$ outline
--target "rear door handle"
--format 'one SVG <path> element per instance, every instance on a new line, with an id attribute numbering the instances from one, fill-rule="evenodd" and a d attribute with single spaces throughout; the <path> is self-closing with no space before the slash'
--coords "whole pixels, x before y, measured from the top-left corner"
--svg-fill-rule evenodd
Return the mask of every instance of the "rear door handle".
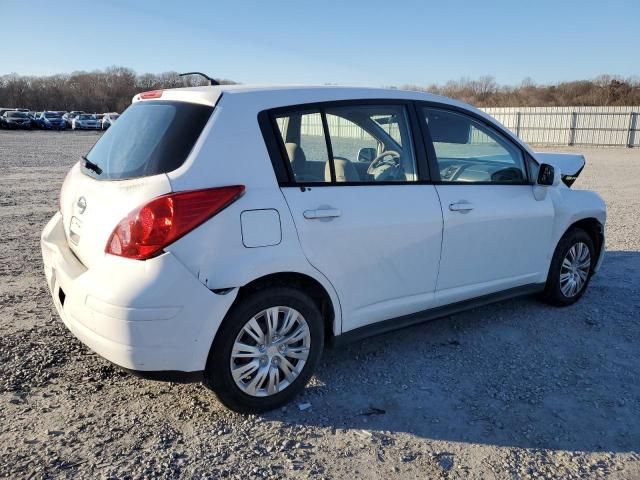
<path id="1" fill-rule="evenodd" d="M 461 202 L 452 203 L 448 206 L 451 211 L 466 212 L 470 211 L 474 208 L 472 204 L 466 201 L 459 201 Z"/>
<path id="2" fill-rule="evenodd" d="M 333 218 L 341 216 L 341 212 L 339 209 L 325 208 L 313 210 L 307 210 L 303 212 L 304 218 L 309 219 L 314 219 Z"/>

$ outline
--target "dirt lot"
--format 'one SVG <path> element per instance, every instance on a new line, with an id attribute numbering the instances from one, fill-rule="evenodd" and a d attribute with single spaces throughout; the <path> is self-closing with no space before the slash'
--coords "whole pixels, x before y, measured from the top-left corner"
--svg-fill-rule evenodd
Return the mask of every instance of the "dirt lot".
<path id="1" fill-rule="evenodd" d="M 89 351 L 68 333 L 54 312 L 44 280 L 39 249 L 39 232 L 57 208 L 58 191 L 66 170 L 94 143 L 98 133 L 0 132 L 0 476 L 11 478 L 101 478 L 383 478 L 640 478 L 640 182 L 640 151 L 583 149 L 589 162 L 575 188 L 593 188 L 602 194 L 609 207 L 606 260 L 582 301 L 569 309 L 554 309 L 529 298 L 507 301 L 326 352 L 318 372 L 305 394 L 286 408 L 266 415 L 245 417 L 230 413 L 202 386 L 147 382 L 123 373 Z M 311 408 L 300 411 L 301 402 L 310 402 Z"/>

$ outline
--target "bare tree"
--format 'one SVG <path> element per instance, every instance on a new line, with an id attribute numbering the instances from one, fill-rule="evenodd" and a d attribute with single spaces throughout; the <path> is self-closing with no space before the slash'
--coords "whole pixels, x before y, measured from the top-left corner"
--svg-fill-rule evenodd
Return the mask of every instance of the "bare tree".
<path id="1" fill-rule="evenodd" d="M 526 77 L 520 85 L 516 87 L 498 85 L 492 76 L 483 76 L 476 80 L 465 78 L 455 81 L 450 81 L 443 85 L 432 84 L 425 87 L 413 85 L 404 85 L 404 89 L 430 92 L 447 96 L 478 106 L 494 107 L 495 106 L 581 106 L 640 105 L 640 81 L 637 77 L 623 78 L 610 75 L 602 75 L 592 80 L 585 80 L 559 83 L 554 85 L 537 85 L 530 77 Z"/>
<path id="2" fill-rule="evenodd" d="M 47 76 L 23 76 L 16 74 L 0 75 L 0 107 L 28 108 L 32 110 L 81 110 L 89 112 L 106 112 L 115 111 L 120 112 L 126 108 L 135 94 L 144 91 L 156 89 L 208 85 L 207 80 L 197 76 L 180 77 L 178 72 L 165 72 L 158 74 L 146 73 L 138 75 L 131 69 L 119 66 L 113 66 L 103 70 L 98 70 L 89 72 L 83 71 Z M 227 84 L 236 82 L 220 79 L 220 83 Z"/>
<path id="3" fill-rule="evenodd" d="M 21 107 L 36 110 L 81 110 L 92 112 L 122 111 L 129 105 L 133 96 L 139 92 L 157 89 L 207 85 L 206 79 L 195 75 L 183 77 L 173 71 L 156 74 L 150 73 L 137 74 L 131 69 L 119 66 L 112 66 L 105 69 L 88 72 L 83 71 L 47 76 L 22 76 L 14 73 L 0 76 L 0 107 Z M 430 84 L 426 86 L 406 85 L 401 88 L 412 90 L 426 91 L 451 97 L 479 106 L 561 106 L 640 105 L 640 81 L 638 77 L 624 78 L 611 75 L 602 75 L 594 79 L 559 83 L 554 85 L 538 85 L 530 77 L 526 77 L 519 86 L 499 86 L 494 77 L 486 75 L 476 79 L 465 78 L 450 81 L 443 85 Z M 230 80 L 218 79 L 223 84 L 236 83 Z"/>

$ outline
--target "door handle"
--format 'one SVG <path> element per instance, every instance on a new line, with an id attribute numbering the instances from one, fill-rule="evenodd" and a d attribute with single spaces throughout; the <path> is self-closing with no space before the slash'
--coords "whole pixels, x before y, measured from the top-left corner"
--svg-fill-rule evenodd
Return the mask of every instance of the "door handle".
<path id="1" fill-rule="evenodd" d="M 333 218 L 341 216 L 341 212 L 339 209 L 325 208 L 321 208 L 314 210 L 307 210 L 303 212 L 304 218 L 309 219 L 314 219 Z"/>
<path id="2" fill-rule="evenodd" d="M 451 211 L 466 212 L 470 211 L 474 208 L 472 204 L 466 201 L 459 201 L 461 202 L 452 203 L 448 206 Z"/>

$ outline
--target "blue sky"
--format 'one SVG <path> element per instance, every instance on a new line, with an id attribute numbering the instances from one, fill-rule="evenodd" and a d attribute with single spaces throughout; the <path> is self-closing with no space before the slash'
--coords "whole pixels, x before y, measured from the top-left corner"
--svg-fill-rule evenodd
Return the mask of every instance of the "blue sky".
<path id="1" fill-rule="evenodd" d="M 640 0 L 470 1 L 453 0 L 279 1 L 134 1 L 0 0 L 0 17 L 5 41 L 0 52 L 0 75 L 12 72 L 35 75 L 105 68 L 112 65 L 131 67 L 139 73 L 149 72 L 198 70 L 245 83 L 331 83 L 378 86 L 441 83 L 454 79 L 492 75 L 502 84 L 519 84 L 526 76 L 541 84 L 588 78 L 607 73 L 625 76 L 640 75 Z"/>

